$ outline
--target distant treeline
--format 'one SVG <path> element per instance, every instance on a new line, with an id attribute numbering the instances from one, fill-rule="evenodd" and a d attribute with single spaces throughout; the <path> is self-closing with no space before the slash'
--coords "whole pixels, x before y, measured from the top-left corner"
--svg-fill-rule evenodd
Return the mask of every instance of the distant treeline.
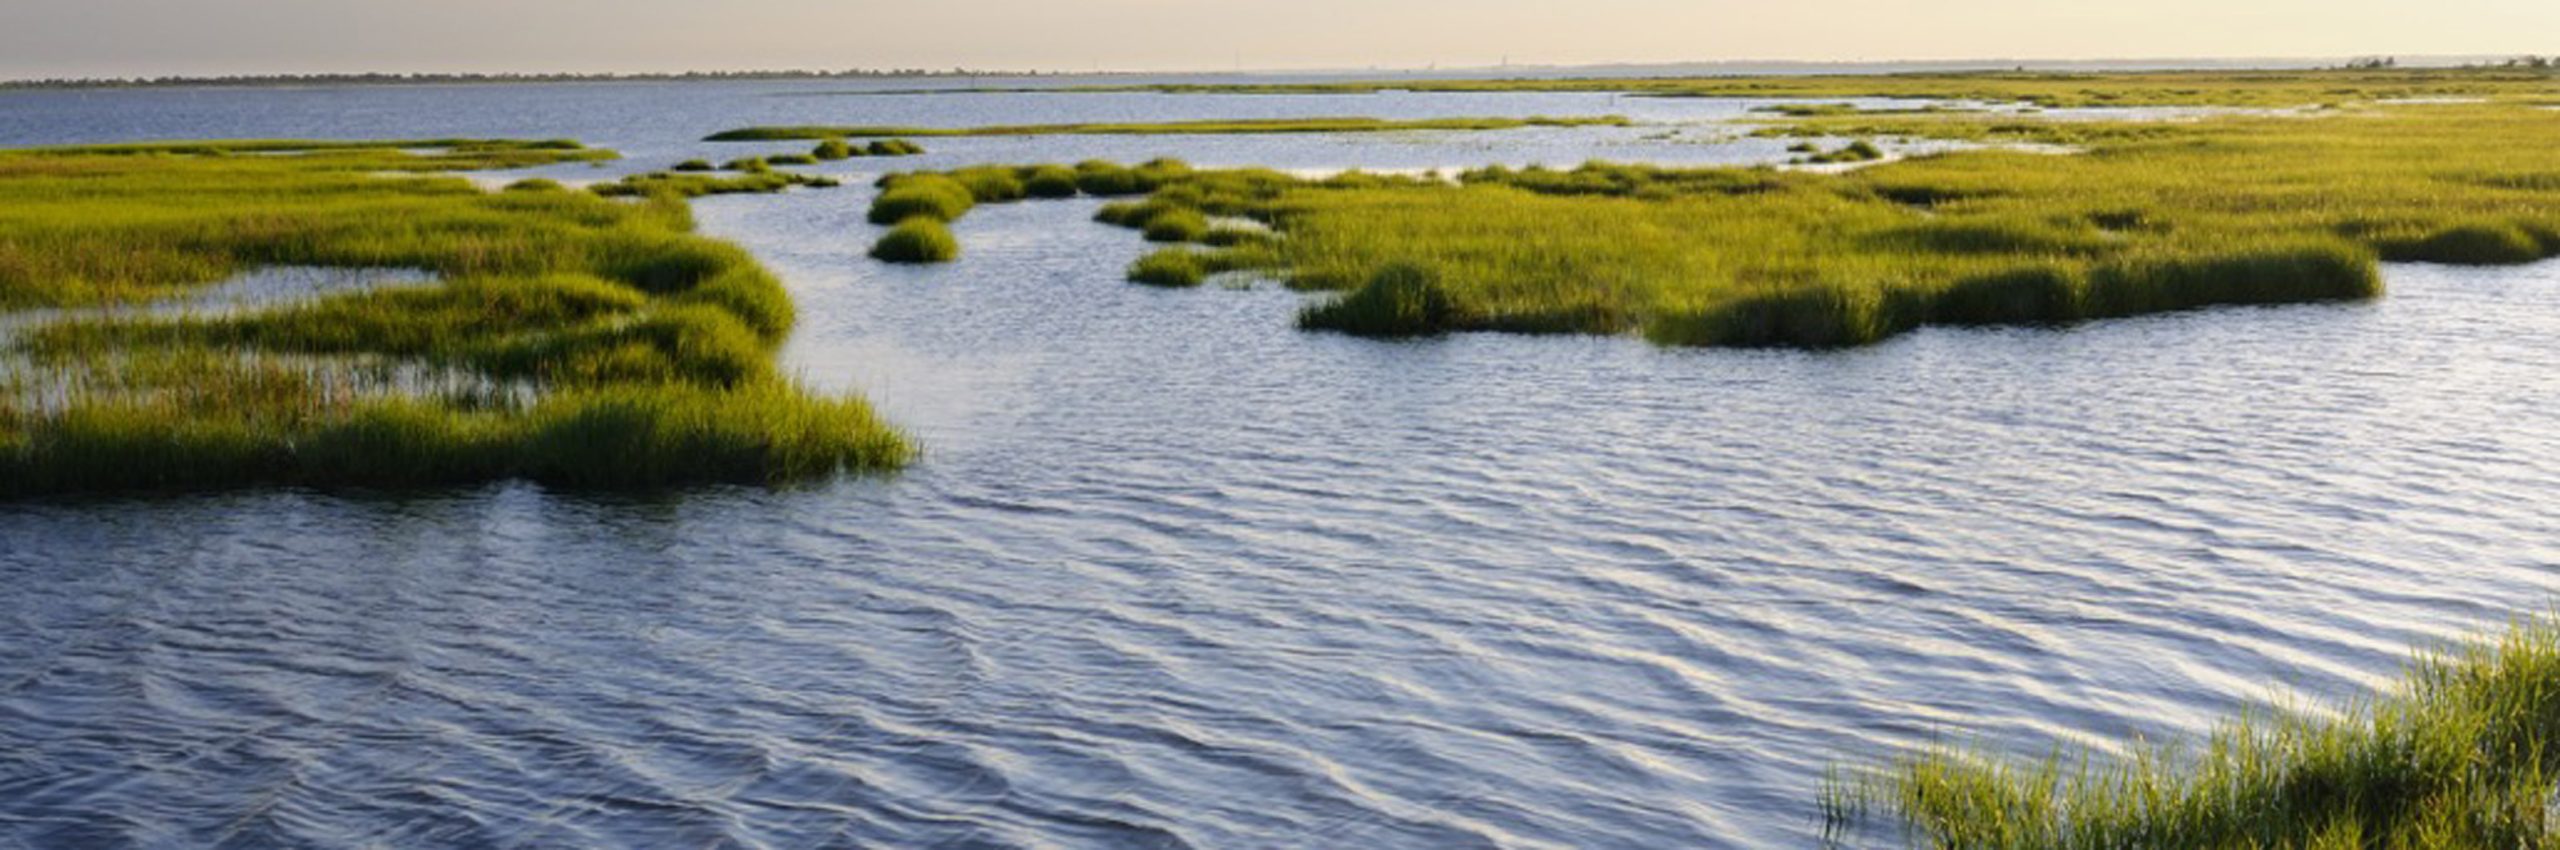
<path id="1" fill-rule="evenodd" d="M 67 78 L 0 81 L 0 89 L 121 88 L 205 86 L 418 85 L 427 84 L 707 81 L 736 80 L 810 80 L 997 77 L 1037 77 L 1056 73 L 1037 71 L 998 71 L 963 69 L 932 70 L 908 69 L 701 71 L 662 73 L 380 73 L 138 77 L 128 78 Z"/>

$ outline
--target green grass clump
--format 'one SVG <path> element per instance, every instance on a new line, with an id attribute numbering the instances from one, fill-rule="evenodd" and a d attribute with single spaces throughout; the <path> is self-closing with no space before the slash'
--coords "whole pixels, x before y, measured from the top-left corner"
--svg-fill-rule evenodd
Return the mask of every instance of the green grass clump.
<path id="1" fill-rule="evenodd" d="M 868 144 L 865 149 L 867 156 L 889 157 L 921 155 L 927 151 L 921 146 L 905 139 L 887 139 L 874 141 Z"/>
<path id="2" fill-rule="evenodd" d="M 2249 712 L 2220 725 L 2199 749 L 2137 744 L 2130 759 L 2085 755 L 2024 764 L 1945 747 L 1907 757 L 1896 765 L 1834 784 L 1823 801 L 1828 835 L 1841 841 L 1880 818 L 1900 824 L 1914 846 L 2070 850 L 2074 848 L 2506 848 L 2550 846 L 2555 837 L 2546 807 L 2560 778 L 2560 626 L 2541 618 L 2520 623 L 2499 638 L 2416 659 L 2396 687 L 2376 698 L 2317 712 Z"/>
<path id="3" fill-rule="evenodd" d="M 1815 164 L 1839 164 L 1869 162 L 1886 158 L 1884 151 L 1869 141 L 1860 139 L 1834 151 L 1818 153 L 1804 158 L 1804 162 Z"/>
<path id="4" fill-rule="evenodd" d="M 1334 300 L 1308 307 L 1299 314 L 1298 323 L 1301 328 L 1339 331 L 1363 336 L 1382 337 L 1405 337 L 1437 335 L 1465 325 L 1464 308 L 1430 269 L 1422 266 L 1398 264 L 1380 270 L 1362 286 Z"/>
<path id="5" fill-rule="evenodd" d="M 957 241 L 943 221 L 929 216 L 917 216 L 898 223 L 878 240 L 869 255 L 884 262 L 911 264 L 943 263 L 956 259 L 959 249 Z"/>
<path id="6" fill-rule="evenodd" d="M 1027 187 L 1015 168 L 997 166 L 982 166 L 946 172 L 947 176 L 960 184 L 977 203 L 1002 203 L 1020 200 L 1028 196 Z"/>
<path id="7" fill-rule="evenodd" d="M 1172 247 L 1158 250 L 1142 257 L 1129 268 L 1127 277 L 1132 282 L 1164 287 L 1180 288 L 1197 286 L 1204 282 L 1210 273 L 1208 264 L 1199 252 L 1179 247 Z"/>
<path id="8" fill-rule="evenodd" d="M 812 154 L 777 154 L 763 157 L 764 162 L 770 166 L 804 166 L 816 164 L 819 160 Z"/>
<path id="9" fill-rule="evenodd" d="M 2471 265 L 2502 265 L 2532 262 L 2554 253 L 2554 247 L 2517 226 L 2501 222 L 2467 222 L 2451 226 L 2420 239 L 2389 242 L 2382 249 L 2393 260 Z"/>
<path id="10" fill-rule="evenodd" d="M 286 485 L 319 487 L 448 484 L 518 477 L 571 486 L 650 486 L 705 481 L 777 482 L 902 465 L 912 451 L 858 400 L 816 398 L 778 374 L 773 355 L 794 317 L 782 284 L 738 247 L 697 236 L 680 192 L 645 191 L 632 203 L 533 182 L 490 193 L 456 178 L 379 175 L 596 160 L 596 153 L 569 145 L 480 143 L 417 153 L 411 143 L 335 144 L 226 157 L 230 142 L 166 150 L 0 152 L 0 310 L 147 302 L 268 265 L 424 269 L 439 282 L 377 288 L 211 315 L 116 311 L 52 319 L 27 326 L 0 344 L 0 498 L 24 498 L 76 492 Z"/>
<path id="11" fill-rule="evenodd" d="M 833 178 L 763 170 L 741 173 L 735 176 L 723 177 L 699 173 L 655 172 L 631 175 L 615 182 L 596 185 L 590 191 L 609 197 L 639 197 L 666 195 L 686 198 L 727 194 L 767 194 L 781 192 L 795 187 L 832 188 L 840 184 Z"/>
<path id="12" fill-rule="evenodd" d="M 769 160 L 764 157 L 749 157 L 730 160 L 723 164 L 720 170 L 740 172 L 751 174 L 762 173 L 770 171 L 771 167 Z"/>
<path id="13" fill-rule="evenodd" d="M 714 165 L 705 159 L 688 159 L 677 163 L 670 168 L 671 171 L 680 172 L 707 172 L 715 170 Z"/>
<path id="14" fill-rule="evenodd" d="M 904 175 L 890 182 L 872 204 L 867 217 L 872 224 L 889 225 L 920 216 L 944 222 L 954 221 L 967 213 L 978 201 L 967 186 L 950 177 L 937 174 Z"/>
<path id="15" fill-rule="evenodd" d="M 862 153 L 842 138 L 829 138 L 822 141 L 812 149 L 810 156 L 817 160 L 828 161 L 837 161 L 850 159 Z"/>
<path id="16" fill-rule="evenodd" d="M 901 136 L 936 137 L 1067 135 L 1264 134 L 1269 133 L 1332 133 L 1422 131 L 1478 131 L 1541 127 L 1627 126 L 1633 121 L 1622 116 L 1578 117 L 1537 117 L 1521 118 L 1464 118 L 1397 120 L 1366 118 L 1224 119 L 1146 123 L 1109 123 L 1006 125 L 960 128 L 877 126 L 794 126 L 741 128 L 713 134 L 705 141 L 728 142 Z"/>
<path id="17" fill-rule="evenodd" d="M 1032 169 L 1023 181 L 1028 197 L 1047 199 L 1073 198 L 1081 192 L 1076 173 L 1073 169 L 1057 166 L 1043 166 Z"/>
<path id="18" fill-rule="evenodd" d="M 1204 215 L 1195 209 L 1178 207 L 1165 210 L 1148 218 L 1142 229 L 1143 237 L 1150 242 L 1196 242 L 1204 240 L 1210 232 L 1210 224 Z"/>

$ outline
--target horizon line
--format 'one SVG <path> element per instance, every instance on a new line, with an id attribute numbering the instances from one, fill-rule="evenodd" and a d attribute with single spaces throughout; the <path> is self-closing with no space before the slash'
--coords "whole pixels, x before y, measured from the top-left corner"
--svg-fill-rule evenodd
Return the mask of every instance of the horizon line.
<path id="1" fill-rule="evenodd" d="M 2528 57 L 2528 53 L 2410 54 L 2369 53 L 2310 56 L 2218 56 L 2057 58 L 2000 57 L 1913 59 L 1721 59 L 1579 63 L 1528 62 L 1491 64 L 1439 65 L 1154 69 L 1038 69 L 820 68 L 702 69 L 646 71 L 296 71 L 118 76 L 0 77 L 0 88 L 138 87 L 262 83 L 372 83 L 645 81 L 702 78 L 764 79 L 1042 77 L 1305 75 L 1322 76 L 1370 74 L 1453 74 L 1518 70 L 1570 71 L 1579 70 L 1744 67 L 1783 68 L 1867 68 L 1897 66 L 1997 70 L 2001 67 L 2152 66 L 2149 70 L 2300 70 L 2365 59 L 2390 58 L 2409 68 L 2452 68 L 2474 63 Z"/>

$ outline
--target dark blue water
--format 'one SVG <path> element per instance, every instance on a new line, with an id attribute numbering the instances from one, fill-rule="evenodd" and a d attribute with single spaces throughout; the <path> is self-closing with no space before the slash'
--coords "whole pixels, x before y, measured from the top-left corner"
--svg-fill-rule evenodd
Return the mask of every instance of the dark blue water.
<path id="1" fill-rule="evenodd" d="M 785 354 L 811 383 L 865 393 L 928 450 L 905 475 L 783 491 L 714 488 L 608 499 L 517 484 L 419 494 L 273 492 L 0 506 L 0 847 L 384 846 L 1117 847 L 1799 847 L 1811 842 L 1822 772 L 1946 736 L 2030 754 L 2061 743 L 2197 733 L 2219 713 L 2279 694 L 2355 695 L 2390 677 L 2406 650 L 2542 609 L 2560 578 L 2560 429 L 2546 413 L 2560 370 L 2560 264 L 2497 270 L 2391 267 L 2391 296 L 2373 304 L 2195 312 L 2051 330 L 1925 331 L 1868 349 L 1830 354 L 1661 350 L 1633 340 L 1476 335 L 1391 344 L 1290 330 L 1298 296 L 1276 289 L 1159 291 L 1118 280 L 1144 246 L 1073 201 L 983 207 L 957 226 L 967 253 L 946 268 L 891 268 L 865 261 L 867 188 L 702 201 L 703 227 L 755 249 L 796 291 L 804 323 Z M 0 94 L 0 139 L 15 144 L 181 136 L 575 135 L 652 160 L 734 150 L 687 141 L 730 125 L 780 120 L 943 123 L 1266 114 L 1637 114 L 1678 125 L 1606 131 L 1223 139 L 953 140 L 923 163 L 1165 153 L 1308 168 L 1423 167 L 1591 157 L 1743 161 L 1757 149 L 1710 142 L 1742 104 L 1504 95 L 1287 99 L 1026 95 L 793 98 L 785 85 Z"/>

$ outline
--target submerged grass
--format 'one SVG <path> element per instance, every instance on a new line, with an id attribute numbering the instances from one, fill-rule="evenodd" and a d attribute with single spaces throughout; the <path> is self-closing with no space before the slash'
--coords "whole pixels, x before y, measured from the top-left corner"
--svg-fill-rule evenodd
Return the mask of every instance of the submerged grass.
<path id="1" fill-rule="evenodd" d="M 0 336 L 0 498 L 92 491 L 284 484 L 314 486 L 443 484 L 521 477 L 568 485 L 639 486 L 708 481 L 776 482 L 901 464 L 911 451 L 858 400 L 815 397 L 775 372 L 772 351 L 792 324 L 792 307 L 779 282 L 736 247 L 694 235 L 681 190 L 663 186 L 619 200 L 530 180 L 493 194 L 458 178 L 378 176 L 601 158 L 569 143 L 482 143 L 431 150 L 404 143 L 215 143 L 0 153 L 0 309 L 74 308 Z M 423 269 L 442 279 L 212 315 L 76 308 L 147 303 L 250 270 L 279 265 Z"/>
<path id="2" fill-rule="evenodd" d="M 2381 294 L 2378 259 L 2484 264 L 2524 262 L 2560 254 L 2560 174 L 2542 141 L 2560 136 L 2560 112 L 2503 104 L 2400 106 L 2316 118 L 2238 115 L 2175 124 L 2078 122 L 2094 141 L 2076 156 L 1988 149 L 1918 156 L 1833 175 L 1760 168 L 1663 168 L 1594 163 L 1570 170 L 1483 168 L 1445 180 L 1353 174 L 1315 180 L 1259 170 L 1124 169 L 1090 162 L 1074 169 L 1087 188 L 1121 192 L 1120 175 L 1148 172 L 1149 197 L 1106 205 L 1096 218 L 1163 241 L 1225 244 L 1203 253 L 1205 267 L 1264 269 L 1297 288 L 1345 293 L 1301 316 L 1303 327 L 1382 336 L 1470 330 L 1640 334 L 1667 345 L 1827 347 L 1865 345 L 1926 325 L 2058 324 L 2208 306 L 2368 299 Z M 1953 114 L 1906 117 L 1898 135 L 1962 135 L 2015 117 Z M 1205 226 L 1208 216 L 1254 219 L 1270 230 L 1227 233 Z M 1853 143 L 1844 159 L 1872 160 L 1882 151 Z M 1146 277 L 1180 280 L 1169 264 Z"/>
<path id="3" fill-rule="evenodd" d="M 1002 125 L 961 128 L 937 128 L 894 126 L 766 126 L 735 129 L 713 134 L 705 141 L 726 142 L 835 139 L 908 136 L 933 137 L 1061 135 L 1142 135 L 1387 132 L 1399 131 L 1481 131 L 1542 127 L 1627 126 L 1632 120 L 1622 116 L 1576 117 L 1536 117 L 1520 118 L 1458 118 L 1402 120 L 1356 117 L 1269 119 L 1229 119 L 1169 122 Z"/>
<path id="4" fill-rule="evenodd" d="M 2546 618 L 2520 622 L 2500 637 L 2417 658 L 2397 686 L 2381 696 L 2317 712 L 2249 713 L 2224 723 L 2198 748 L 2138 746 L 2128 759 L 2057 756 L 2026 764 L 1953 748 L 1932 749 L 1871 773 L 1834 781 L 1824 801 L 1827 835 L 1838 842 L 1881 820 L 1900 824 L 1914 846 L 2011 850 L 2069 850 L 2073 848 L 2441 848 L 2449 850 L 2548 847 L 2555 841 L 2550 804 L 2560 781 L 2560 624 Z"/>

